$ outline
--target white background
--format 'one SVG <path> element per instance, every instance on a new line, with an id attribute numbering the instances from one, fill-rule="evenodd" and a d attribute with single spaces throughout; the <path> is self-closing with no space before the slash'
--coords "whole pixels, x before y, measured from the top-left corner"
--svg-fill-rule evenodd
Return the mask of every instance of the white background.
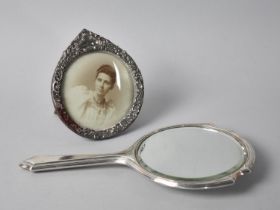
<path id="1" fill-rule="evenodd" d="M 0 183 L 0 208 L 4 210 L 17 209 L 25 210 L 36 209 L 44 210 L 57 209 L 207 209 L 276 209 L 279 205 L 280 184 L 279 180 L 280 102 L 279 64 L 280 32 L 280 1 L 251 1 L 247 0 L 225 1 L 54 1 L 37 1 L 0 1 L 0 66 L 0 94 L 1 98 L 0 121 L 1 134 L 0 143 L 1 164 Z M 17 163 L 35 154 L 104 153 L 122 150 L 132 144 L 143 135 L 158 128 L 175 124 L 196 122 L 212 122 L 223 128 L 232 129 L 250 141 L 255 147 L 257 159 L 254 172 L 240 179 L 235 186 L 217 190 L 199 191 L 176 190 L 158 185 L 152 182 L 135 171 L 125 167 L 104 167 L 33 174 L 19 168 Z M 64 126 L 58 118 L 54 115 L 50 92 L 50 85 L 53 72 L 62 52 L 82 29 L 86 28 L 107 38 L 127 51 L 135 60 L 142 72 L 145 85 L 145 98 L 142 111 L 133 125 L 122 135 L 116 138 L 100 142 L 92 142 L 76 135 Z"/>

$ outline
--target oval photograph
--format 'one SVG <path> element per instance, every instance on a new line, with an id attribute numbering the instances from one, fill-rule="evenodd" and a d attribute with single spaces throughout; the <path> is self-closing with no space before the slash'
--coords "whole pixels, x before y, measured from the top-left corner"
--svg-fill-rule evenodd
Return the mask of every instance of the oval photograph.
<path id="1" fill-rule="evenodd" d="M 63 103 L 73 121 L 83 128 L 88 128 L 94 130 L 102 130 L 107 129 L 113 126 L 124 118 L 131 107 L 133 103 L 134 95 L 134 87 L 133 80 L 130 74 L 129 67 L 117 57 L 108 53 L 99 52 L 97 53 L 90 53 L 82 56 L 70 65 L 65 74 L 62 92 Z"/>

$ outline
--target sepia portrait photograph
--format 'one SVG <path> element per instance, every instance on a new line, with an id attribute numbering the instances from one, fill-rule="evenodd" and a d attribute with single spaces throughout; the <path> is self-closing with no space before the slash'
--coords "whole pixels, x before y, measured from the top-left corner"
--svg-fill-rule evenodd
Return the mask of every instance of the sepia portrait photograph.
<path id="1" fill-rule="evenodd" d="M 110 128 L 120 121 L 126 114 L 132 105 L 134 94 L 134 88 L 131 76 L 128 68 L 121 60 L 114 56 L 106 53 L 90 53 L 79 58 L 71 65 L 65 74 L 65 77 L 63 85 L 63 97 L 64 105 L 70 116 L 80 127 L 96 130 L 101 130 Z"/>

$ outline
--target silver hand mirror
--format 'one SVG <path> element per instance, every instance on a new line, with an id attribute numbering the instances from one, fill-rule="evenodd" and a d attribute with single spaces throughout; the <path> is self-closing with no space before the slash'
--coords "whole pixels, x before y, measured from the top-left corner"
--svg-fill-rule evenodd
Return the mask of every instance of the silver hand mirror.
<path id="1" fill-rule="evenodd" d="M 251 171 L 255 158 L 255 154 L 253 149 L 248 142 L 233 132 L 224 129 L 218 128 L 211 124 L 184 124 L 163 128 L 144 136 L 129 148 L 123 151 L 114 154 L 92 155 L 94 154 L 82 155 L 62 155 L 48 156 L 50 155 L 35 156 L 22 162 L 20 166 L 24 169 L 34 172 L 39 172 L 66 169 L 74 168 L 89 167 L 100 165 L 125 165 L 135 169 L 155 182 L 159 184 L 171 187 L 185 189 L 205 189 L 222 187 L 234 184 L 238 177 Z"/>

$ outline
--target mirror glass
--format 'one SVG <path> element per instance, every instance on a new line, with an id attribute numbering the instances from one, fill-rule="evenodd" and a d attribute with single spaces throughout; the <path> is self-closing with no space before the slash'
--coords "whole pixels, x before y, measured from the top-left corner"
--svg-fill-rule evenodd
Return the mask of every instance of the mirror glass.
<path id="1" fill-rule="evenodd" d="M 150 136 L 140 144 L 137 154 L 138 162 L 144 167 L 151 172 L 173 177 L 187 179 L 198 179 L 217 178 L 227 175 L 241 167 L 245 160 L 245 154 L 240 144 L 234 138 L 234 137 L 213 129 L 196 127 L 179 127 L 161 131 Z"/>

